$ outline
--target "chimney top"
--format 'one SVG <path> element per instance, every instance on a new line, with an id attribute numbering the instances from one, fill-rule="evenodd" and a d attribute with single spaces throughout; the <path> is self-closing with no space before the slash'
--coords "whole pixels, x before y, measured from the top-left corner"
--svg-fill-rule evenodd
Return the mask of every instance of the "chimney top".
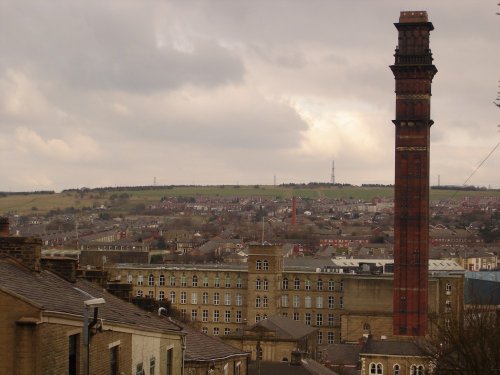
<path id="1" fill-rule="evenodd" d="M 409 23 L 424 22 L 428 22 L 428 16 L 426 11 L 401 11 L 400 14 L 399 22 L 402 23 Z"/>

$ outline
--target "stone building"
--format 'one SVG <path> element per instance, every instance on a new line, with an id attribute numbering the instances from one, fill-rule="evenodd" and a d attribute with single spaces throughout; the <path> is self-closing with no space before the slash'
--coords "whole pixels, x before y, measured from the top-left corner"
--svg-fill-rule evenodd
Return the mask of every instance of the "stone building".
<path id="1" fill-rule="evenodd" d="M 370 337 L 368 337 L 359 354 L 360 362 L 360 375 L 388 374 L 401 375 L 407 374 L 414 375 L 422 375 L 432 373 L 432 365 L 429 360 L 419 347 L 413 342 L 390 341 L 384 340 L 378 341 L 374 340 Z"/>
<path id="2" fill-rule="evenodd" d="M 342 342 L 357 342 L 362 335 L 371 333 L 376 337 L 383 336 L 389 339 L 394 337 L 392 330 L 393 294 L 393 275 L 389 266 L 385 264 L 380 273 L 354 273 L 353 267 L 345 268 L 335 266 L 331 260 L 307 259 L 289 261 L 282 257 L 280 246 L 250 246 L 247 265 L 213 264 L 170 265 L 124 264 L 110 265 L 107 269 L 111 280 L 131 284 L 135 295 L 160 299 L 169 299 L 173 307 L 188 320 L 194 321 L 201 331 L 213 335 L 227 335 L 243 330 L 261 320 L 279 314 L 317 329 L 317 342 L 319 346 Z M 463 304 L 463 291 L 464 275 L 459 266 L 450 261 L 431 261 L 429 263 L 429 292 L 428 301 L 430 317 L 438 316 L 442 319 L 453 319 L 460 316 Z"/>
<path id="3" fill-rule="evenodd" d="M 104 291 L 97 285 L 81 280 L 69 282 L 48 271 L 30 268 L 7 256 L 0 254 L 0 368 L 0 373 L 25 375 L 40 374 L 84 374 L 87 367 L 90 374 L 174 374 L 174 370 L 182 367 L 183 329 L 168 319 L 144 312 L 138 308 Z M 97 308 L 91 304 L 104 303 Z M 84 326 L 89 327 L 87 337 Z M 85 324 L 85 314 L 89 318 Z"/>
<path id="4" fill-rule="evenodd" d="M 237 332 L 223 337 L 225 341 L 233 346 L 245 351 L 250 352 L 253 360 L 257 359 L 257 351 L 260 352 L 259 360 L 266 361 L 279 361 L 290 362 L 292 359 L 292 353 L 298 353 L 303 354 L 313 358 L 317 358 L 317 329 L 307 325 L 279 315 L 274 316 L 264 319 L 242 331 Z"/>
<path id="5" fill-rule="evenodd" d="M 186 334 L 186 349 L 184 358 L 185 368 L 185 375 L 204 375 L 212 373 L 214 374 L 235 375 L 243 375 L 248 373 L 248 360 L 251 353 L 236 349 L 224 342 L 219 338 L 204 334 L 188 326 L 182 325 Z"/>
<path id="6" fill-rule="evenodd" d="M 174 369 L 183 368 L 184 344 L 185 333 L 180 326 L 168 318 L 148 313 L 110 294 L 95 284 L 76 278 L 76 260 L 69 258 L 41 258 L 42 241 L 38 238 L 10 236 L 8 219 L 0 217 L 0 304 L 0 373 L 24 375 L 53 374 L 113 374 L 134 374 L 151 375 L 155 373 L 174 374 Z"/>

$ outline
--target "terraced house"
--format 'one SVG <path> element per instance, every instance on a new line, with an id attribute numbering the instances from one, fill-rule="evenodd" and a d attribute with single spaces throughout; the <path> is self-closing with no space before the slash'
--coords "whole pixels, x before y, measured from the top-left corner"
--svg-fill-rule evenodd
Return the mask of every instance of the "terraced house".
<path id="1" fill-rule="evenodd" d="M 353 267 L 354 260 L 350 260 L 349 265 L 327 259 L 291 259 L 283 257 L 281 247 L 268 245 L 250 247 L 247 265 L 218 265 L 212 264 L 170 265 L 166 266 L 150 265 L 117 264 L 108 269 L 111 283 L 130 284 L 134 295 L 170 301 L 173 308 L 177 309 L 186 319 L 192 321 L 202 331 L 212 335 L 229 335 L 243 330 L 254 323 L 278 314 L 317 328 L 317 343 L 320 347 L 327 344 L 343 342 L 356 342 L 364 335 L 370 334 L 376 337 L 392 338 L 393 277 L 391 260 L 376 261 L 371 260 Z M 431 318 L 437 316 L 448 322 L 461 315 L 463 303 L 463 270 L 453 261 L 431 261 L 429 265 L 429 312 Z"/>

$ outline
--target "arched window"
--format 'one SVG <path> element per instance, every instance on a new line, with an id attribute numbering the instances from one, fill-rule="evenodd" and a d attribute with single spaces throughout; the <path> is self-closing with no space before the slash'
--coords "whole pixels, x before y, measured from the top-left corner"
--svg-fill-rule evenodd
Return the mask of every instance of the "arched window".
<path id="1" fill-rule="evenodd" d="M 267 259 L 263 261 L 263 270 L 268 270 L 269 268 L 269 263 Z"/>
<path id="2" fill-rule="evenodd" d="M 317 284 L 317 290 L 319 291 L 323 290 L 323 281 L 320 279 L 318 279 Z"/>
<path id="3" fill-rule="evenodd" d="M 411 365 L 410 368 L 410 375 L 416 375 L 417 373 L 417 366 L 415 365 Z"/>
<path id="4" fill-rule="evenodd" d="M 395 364 L 393 367 L 393 375 L 400 375 L 400 366 L 399 364 Z"/>
<path id="5" fill-rule="evenodd" d="M 176 300 L 176 293 L 175 291 L 171 291 L 170 294 L 170 300 L 172 304 L 175 304 Z"/>
<path id="6" fill-rule="evenodd" d="M 163 274 L 159 276 L 159 285 L 161 286 L 165 286 L 165 277 Z"/>
<path id="7" fill-rule="evenodd" d="M 163 300 L 165 297 L 165 293 L 164 291 L 160 291 L 159 294 L 159 300 Z"/>
<path id="8" fill-rule="evenodd" d="M 198 283 L 198 279 L 197 275 L 193 275 L 192 278 L 192 285 L 193 287 L 197 287 Z"/>
<path id="9" fill-rule="evenodd" d="M 261 306 L 261 300 L 260 296 L 257 296 L 255 300 L 255 306 L 256 308 L 260 308 Z"/>
<path id="10" fill-rule="evenodd" d="M 143 291 L 141 290 L 137 290 L 137 297 L 143 297 Z"/>
<path id="11" fill-rule="evenodd" d="M 263 281 L 263 288 L 264 290 L 268 290 L 268 281 L 269 280 L 265 279 Z"/>
<path id="12" fill-rule="evenodd" d="M 256 270 L 261 270 L 262 266 L 262 264 L 261 260 L 257 260 L 256 263 Z"/>
<path id="13" fill-rule="evenodd" d="M 282 283 L 282 289 L 284 290 L 288 290 L 288 278 L 283 278 Z"/>
<path id="14" fill-rule="evenodd" d="M 372 375 L 379 375 L 383 374 L 383 367 L 381 363 L 370 363 L 369 370 L 369 374 Z"/>
<path id="15" fill-rule="evenodd" d="M 256 281 L 256 285 L 255 283 L 256 287 L 256 290 L 260 290 L 261 288 L 261 282 L 260 278 L 257 278 Z"/>
<path id="16" fill-rule="evenodd" d="M 364 323 L 363 326 L 363 330 L 366 331 L 370 331 L 370 324 L 368 323 Z"/>
<path id="17" fill-rule="evenodd" d="M 419 365 L 417 368 L 417 375 L 424 375 L 424 367 L 423 365 Z"/>
<path id="18" fill-rule="evenodd" d="M 154 286 L 154 275 L 152 274 L 150 274 L 148 278 L 148 285 L 150 286 Z"/>
<path id="19" fill-rule="evenodd" d="M 300 280 L 299 278 L 295 278 L 294 281 L 294 289 L 296 290 L 300 289 Z"/>
<path id="20" fill-rule="evenodd" d="M 263 298 L 263 307 L 266 308 L 268 307 L 268 298 L 269 297 L 265 296 Z"/>
<path id="21" fill-rule="evenodd" d="M 255 318 L 255 321 L 258 322 L 261 320 L 260 314 L 257 314 Z"/>

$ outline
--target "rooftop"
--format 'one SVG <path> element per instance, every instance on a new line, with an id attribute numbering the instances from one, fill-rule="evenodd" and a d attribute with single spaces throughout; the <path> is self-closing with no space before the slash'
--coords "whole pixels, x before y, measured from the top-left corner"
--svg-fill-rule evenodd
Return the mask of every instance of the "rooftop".
<path id="1" fill-rule="evenodd" d="M 99 307 L 99 316 L 105 321 L 129 325 L 145 330 L 182 331 L 181 327 L 167 318 L 161 318 L 154 314 L 148 313 L 133 305 L 118 298 L 107 292 L 97 285 L 88 282 L 84 280 L 78 280 L 73 284 L 48 271 L 35 272 L 9 257 L 0 257 L 0 291 L 10 294 L 40 309 L 45 313 L 62 314 L 79 317 L 83 317 L 84 301 L 95 298 L 104 298 L 106 303 Z"/>

